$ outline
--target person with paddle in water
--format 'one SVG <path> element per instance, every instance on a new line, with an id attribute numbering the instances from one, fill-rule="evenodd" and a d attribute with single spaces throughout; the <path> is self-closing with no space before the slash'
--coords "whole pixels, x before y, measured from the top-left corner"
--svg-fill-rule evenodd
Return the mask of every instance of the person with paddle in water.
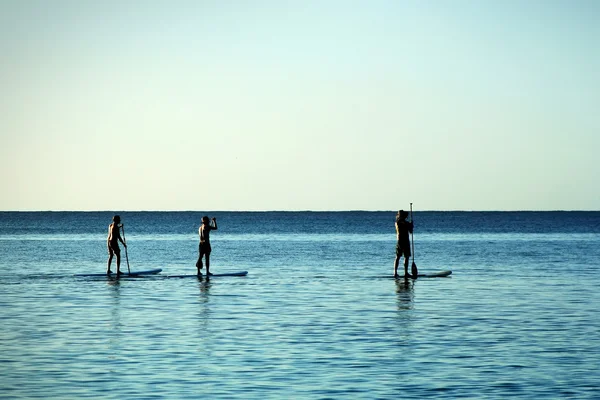
<path id="1" fill-rule="evenodd" d="M 199 229 L 200 242 L 199 245 L 199 256 L 198 260 L 196 264 L 197 270 L 197 275 L 201 275 L 200 271 L 203 267 L 202 258 L 205 257 L 206 261 L 206 270 L 207 276 L 211 275 L 209 268 L 210 268 L 210 255 L 211 251 L 210 238 L 210 230 L 217 230 L 217 223 L 216 218 L 212 218 L 209 224 L 209 217 L 205 215 L 202 219 L 202 224 Z"/>
<path id="2" fill-rule="evenodd" d="M 408 272 L 409 260 L 411 256 L 411 250 L 409 234 L 413 232 L 413 223 L 406 220 L 409 213 L 403 210 L 399 210 L 396 217 L 395 225 L 397 234 L 396 255 L 394 263 L 394 277 L 398 277 L 397 269 L 398 269 L 400 258 L 404 256 L 404 262 L 405 278 L 411 277 Z"/>
<path id="3" fill-rule="evenodd" d="M 107 244 L 109 256 L 107 266 L 107 275 L 109 275 L 113 272 L 110 270 L 112 261 L 114 255 L 116 255 L 117 275 L 121 275 L 120 268 L 120 250 L 118 242 L 121 241 L 121 242 L 125 248 L 127 247 L 126 242 L 122 238 L 120 234 L 120 225 L 121 220 L 119 215 L 115 215 L 113 218 L 113 222 L 109 225 L 108 232 Z"/>

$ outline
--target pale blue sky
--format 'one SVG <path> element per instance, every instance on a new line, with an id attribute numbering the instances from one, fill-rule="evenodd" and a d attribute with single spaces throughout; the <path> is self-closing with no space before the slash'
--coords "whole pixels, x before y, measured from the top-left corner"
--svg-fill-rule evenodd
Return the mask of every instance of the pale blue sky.
<path id="1" fill-rule="evenodd" d="M 22 1 L 0 0 L 0 210 L 396 210 L 413 202 L 416 210 L 600 210 L 600 165 L 597 154 L 600 148 L 600 1 Z"/>

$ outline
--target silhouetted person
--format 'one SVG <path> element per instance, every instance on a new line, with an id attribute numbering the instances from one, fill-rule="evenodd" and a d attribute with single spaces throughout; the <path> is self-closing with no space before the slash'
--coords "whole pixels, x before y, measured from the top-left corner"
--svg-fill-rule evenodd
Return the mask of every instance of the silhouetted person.
<path id="1" fill-rule="evenodd" d="M 202 259 L 205 255 L 206 263 L 206 270 L 207 276 L 211 275 L 209 270 L 210 266 L 210 255 L 211 251 L 210 238 L 210 230 L 217 230 L 217 222 L 214 216 L 209 224 L 209 217 L 205 215 L 202 219 L 202 224 L 199 229 L 200 242 L 199 245 L 199 256 L 198 260 L 196 264 L 197 270 L 197 274 L 200 275 L 200 271 L 203 267 Z"/>
<path id="2" fill-rule="evenodd" d="M 113 218 L 113 222 L 109 225 L 108 232 L 107 244 L 109 256 L 107 266 L 107 274 L 110 274 L 112 272 L 110 268 L 112 263 L 113 255 L 116 255 L 117 274 L 120 274 L 120 248 L 118 242 L 120 241 L 127 248 L 126 244 L 121 237 L 120 232 L 120 225 L 121 220 L 119 215 L 115 215 Z"/>
<path id="3" fill-rule="evenodd" d="M 397 235 L 396 255 L 394 263 L 394 277 L 398 277 L 397 268 L 398 270 L 399 261 L 402 256 L 404 257 L 404 263 L 405 277 L 409 277 L 408 270 L 409 260 L 411 256 L 410 242 L 409 233 L 413 233 L 413 223 L 406 221 L 409 213 L 403 210 L 399 210 L 397 214 L 395 223 Z"/>

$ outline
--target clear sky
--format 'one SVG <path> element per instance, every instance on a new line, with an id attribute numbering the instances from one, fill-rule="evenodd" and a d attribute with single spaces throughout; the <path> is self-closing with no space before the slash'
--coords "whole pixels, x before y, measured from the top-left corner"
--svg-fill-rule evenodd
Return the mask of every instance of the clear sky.
<path id="1" fill-rule="evenodd" d="M 473 1 L 378 1 L 126 1 L 0 0 L 0 210 L 396 210 L 414 203 L 415 210 L 600 210 L 600 1 L 567 0 Z"/>

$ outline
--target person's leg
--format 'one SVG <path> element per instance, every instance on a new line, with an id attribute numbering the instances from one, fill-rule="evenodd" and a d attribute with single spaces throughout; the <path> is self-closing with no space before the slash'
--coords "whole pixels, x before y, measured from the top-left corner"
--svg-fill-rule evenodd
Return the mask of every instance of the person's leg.
<path id="1" fill-rule="evenodd" d="M 408 272 L 409 258 L 411 257 L 407 257 L 405 253 L 404 258 L 404 263 L 405 277 L 407 277 L 409 276 Z"/>
<path id="2" fill-rule="evenodd" d="M 199 256 L 198 260 L 196 264 L 197 270 L 197 275 L 201 275 L 201 273 L 200 271 L 203 267 L 203 262 L 202 260 L 205 254 L 204 251 L 202 244 L 200 244 L 199 247 Z"/>
<path id="3" fill-rule="evenodd" d="M 120 274 L 120 262 L 121 260 L 120 251 L 115 251 L 117 267 L 117 274 Z"/>
<path id="4" fill-rule="evenodd" d="M 109 246 L 108 250 L 109 252 L 109 256 L 107 264 L 107 274 L 110 274 L 111 272 L 111 265 L 114 253 L 113 252 L 111 248 Z"/>
<path id="5" fill-rule="evenodd" d="M 202 259 L 203 255 L 201 252 L 200 255 L 198 257 L 198 261 L 196 261 L 196 274 L 199 275 L 200 275 L 200 270 L 204 267 L 202 264 Z"/>
<path id="6" fill-rule="evenodd" d="M 398 269 L 400 259 L 402 254 L 401 252 L 401 248 L 397 242 L 396 247 L 396 256 L 394 262 L 394 277 L 398 277 L 397 269 Z"/>
<path id="7" fill-rule="evenodd" d="M 205 258 L 206 256 L 206 268 L 207 276 L 210 275 L 210 252 L 207 252 Z"/>

